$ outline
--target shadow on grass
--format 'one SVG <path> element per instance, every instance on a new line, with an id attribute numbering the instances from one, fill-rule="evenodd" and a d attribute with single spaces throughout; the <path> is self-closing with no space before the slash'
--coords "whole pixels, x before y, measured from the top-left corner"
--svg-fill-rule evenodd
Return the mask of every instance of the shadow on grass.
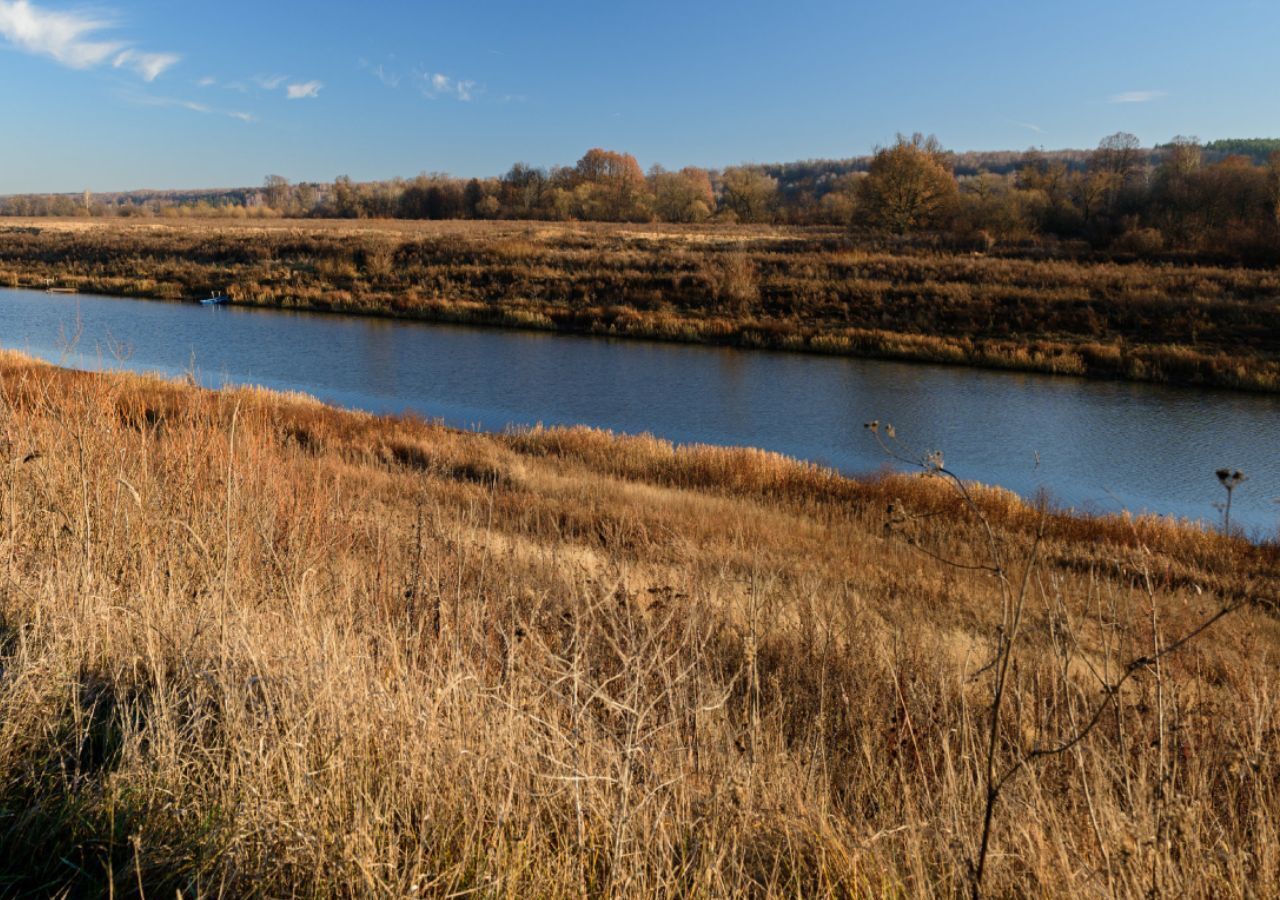
<path id="1" fill-rule="evenodd" d="M 149 807 L 148 797 L 116 787 L 113 777 L 124 759 L 126 724 L 147 704 L 146 696 L 121 696 L 108 680 L 94 673 L 82 673 L 74 690 L 68 692 L 54 719 L 10 758 L 0 790 L 0 897 L 120 897 L 189 895 L 195 885 L 193 877 L 199 869 L 199 842 L 187 842 L 163 824 L 169 817 Z"/>

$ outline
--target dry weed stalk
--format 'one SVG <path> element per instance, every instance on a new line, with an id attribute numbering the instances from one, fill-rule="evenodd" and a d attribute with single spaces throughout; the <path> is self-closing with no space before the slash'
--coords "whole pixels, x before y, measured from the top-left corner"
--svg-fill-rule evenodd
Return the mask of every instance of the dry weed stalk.
<path id="1" fill-rule="evenodd" d="M 1166 730 L 1162 660 L 1184 648 L 1224 618 L 1255 601 L 1245 595 L 1227 603 L 1174 640 L 1162 641 L 1158 619 L 1158 608 L 1147 567 L 1141 570 L 1143 586 L 1150 603 L 1152 649 L 1119 665 L 1118 674 L 1090 669 L 1101 698 L 1085 708 L 1081 717 L 1073 710 L 1071 726 L 1055 741 L 1023 749 L 1002 739 L 1003 711 L 1009 695 L 1009 671 L 1015 660 L 1027 604 L 1040 561 L 1047 509 L 1043 507 L 1032 544 L 1019 564 L 1015 582 L 1002 545 L 989 519 L 966 483 L 946 465 L 941 451 L 915 454 L 899 439 L 893 426 L 872 421 L 865 426 L 888 458 L 946 480 L 981 526 L 989 559 L 978 563 L 946 558 L 924 547 L 914 535 L 906 538 L 912 547 L 951 567 L 988 572 L 998 582 L 1001 605 L 1000 620 L 995 629 L 993 659 L 984 669 L 994 672 L 986 716 L 988 722 L 982 770 L 984 799 L 975 851 L 970 865 L 972 898 L 980 900 L 987 871 L 997 804 L 1010 781 L 1038 760 L 1069 753 L 1083 743 L 1101 724 L 1107 711 L 1118 707 L 1121 692 L 1129 681 L 1144 673 L 1153 673 L 1156 688 L 1156 738 L 1158 769 L 1154 792 L 1162 799 L 1166 780 L 1165 740 Z M 890 505 L 887 528 L 902 527 L 917 518 Z M 1079 638 L 1073 627 L 1065 626 L 1060 647 L 1071 648 L 1079 645 Z M 1063 687 L 1070 687 L 1070 650 L 1063 650 Z M 1153 854 L 1152 895 L 1159 895 L 1159 886 Z M 1225 486 L 1232 473 L 1222 470 L 1219 475 Z M 1004 761 L 1005 743 L 1010 743 L 1011 760 Z M 1157 840 L 1162 820 L 1157 812 Z M 1228 518 L 1230 490 L 1242 477 L 1228 487 Z"/>

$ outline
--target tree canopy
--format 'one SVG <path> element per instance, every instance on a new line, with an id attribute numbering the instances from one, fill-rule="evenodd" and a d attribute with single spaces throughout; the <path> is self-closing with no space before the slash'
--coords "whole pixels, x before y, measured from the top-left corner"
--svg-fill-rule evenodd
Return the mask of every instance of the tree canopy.
<path id="1" fill-rule="evenodd" d="M 870 213 L 881 226 L 896 234 L 904 234 L 923 228 L 936 227 L 950 211 L 958 192 L 957 182 L 949 167 L 946 155 L 935 138 L 915 134 L 909 138 L 899 135 L 893 146 L 877 150 L 863 184 L 863 197 Z"/>

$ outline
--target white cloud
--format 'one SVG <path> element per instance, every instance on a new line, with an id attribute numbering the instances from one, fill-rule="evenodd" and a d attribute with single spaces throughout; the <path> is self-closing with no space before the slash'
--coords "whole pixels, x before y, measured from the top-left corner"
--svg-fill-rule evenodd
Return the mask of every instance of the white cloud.
<path id="1" fill-rule="evenodd" d="M 1044 132 L 1043 128 L 1033 123 L 1019 122 L 1018 125 L 1023 128 L 1031 131 L 1037 134 L 1043 134 Z"/>
<path id="2" fill-rule="evenodd" d="M 462 102 L 473 100 L 475 95 L 480 92 L 476 82 L 471 80 L 455 79 L 442 73 L 434 73 L 416 72 L 415 77 L 424 96 L 433 99 L 442 96 L 451 96 Z"/>
<path id="3" fill-rule="evenodd" d="M 273 75 L 269 76 L 254 76 L 253 81 L 260 87 L 266 90 L 274 90 L 278 88 L 288 80 L 288 76 L 284 75 Z"/>
<path id="4" fill-rule="evenodd" d="M 204 88 L 212 87 L 217 85 L 217 79 L 211 76 L 207 76 L 197 81 L 197 86 Z"/>
<path id="5" fill-rule="evenodd" d="M 287 99 L 292 100 L 316 98 L 323 87 L 323 83 L 319 81 L 314 80 L 303 83 L 291 84 L 287 86 L 286 93 Z"/>
<path id="6" fill-rule="evenodd" d="M 0 0 L 0 34 L 17 47 L 31 53 L 48 56 L 71 68 L 83 69 L 98 65 L 125 46 L 118 42 L 92 40 L 93 35 L 111 27 L 111 23 L 82 14 L 45 11 L 32 5 L 26 0 Z"/>
<path id="7" fill-rule="evenodd" d="M 132 49 L 128 42 L 101 38 L 101 33 L 114 27 L 114 22 L 84 12 L 48 10 L 31 4 L 28 0 L 0 0 L 0 36 L 19 49 L 32 54 L 48 57 L 65 66 L 75 69 L 89 69 L 111 61 L 112 66 L 129 68 L 150 82 L 181 59 L 178 55 L 170 53 L 146 53 Z"/>
<path id="8" fill-rule="evenodd" d="M 1159 99 L 1167 96 L 1167 92 L 1160 90 L 1141 90 L 1124 92 L 1111 96 L 1108 102 L 1113 104 L 1136 103 L 1144 103 Z"/>
<path id="9" fill-rule="evenodd" d="M 180 61 L 180 57 L 176 54 L 166 53 L 146 53 L 129 49 L 118 54 L 113 61 L 113 67 L 118 68 L 125 67 L 137 72 L 146 82 L 153 82 L 160 74 Z"/>

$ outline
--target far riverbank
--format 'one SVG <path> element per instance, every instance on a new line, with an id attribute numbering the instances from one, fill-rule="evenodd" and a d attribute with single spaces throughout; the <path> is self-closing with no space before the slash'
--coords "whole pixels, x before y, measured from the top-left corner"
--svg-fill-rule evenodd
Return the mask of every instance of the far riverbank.
<path id="1" fill-rule="evenodd" d="M 1280 285 L 1273 270 L 913 251 L 860 246 L 843 231 L 811 228 L 654 226 L 527 222 L 131 221 L 10 219 L 0 223 L 0 284 L 140 298 L 191 300 L 219 290 L 243 305 L 835 355 L 1266 392 L 1280 392 Z"/>

